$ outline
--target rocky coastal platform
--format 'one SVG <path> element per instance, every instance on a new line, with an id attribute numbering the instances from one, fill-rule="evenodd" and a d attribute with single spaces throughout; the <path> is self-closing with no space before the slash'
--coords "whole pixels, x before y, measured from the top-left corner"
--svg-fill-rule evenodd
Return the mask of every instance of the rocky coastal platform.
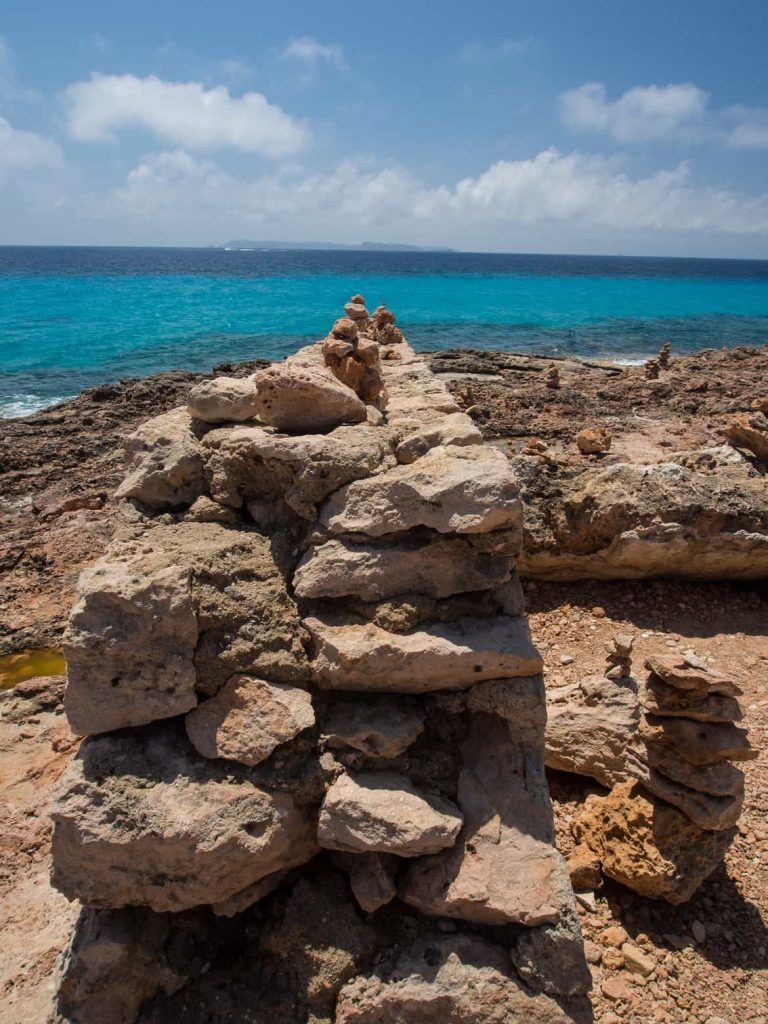
<path id="1" fill-rule="evenodd" d="M 60 680 L 33 677 L 4 702 L 0 734 L 7 811 L 4 996 L 9 1021 L 43 1019 L 60 985 L 59 1014 L 100 1021 L 98 995 L 111 985 L 129 1020 L 423 1021 L 450 1009 L 456 1021 L 595 1019 L 602 1021 L 760 1021 L 767 990 L 766 769 L 766 723 L 765 476 L 760 395 L 768 354 L 760 349 L 700 353 L 657 370 L 464 351 L 434 355 L 430 371 L 401 341 L 407 372 L 349 356 L 343 328 L 322 356 L 364 408 L 344 396 L 343 442 L 327 454 L 328 423 L 309 422 L 287 443 L 251 419 L 249 378 L 262 364 L 219 368 L 216 388 L 201 376 L 174 373 L 97 390 L 46 414 L 3 423 L 3 654 L 59 648 L 80 569 L 87 568 L 67 639 L 71 672 L 66 707 L 76 734 L 94 733 L 80 748 L 62 713 Z M 555 835 L 578 897 L 573 905 L 567 874 L 536 853 L 528 885 L 504 889 L 504 872 L 524 853 L 518 842 L 488 841 L 486 821 L 515 818 L 528 803 L 525 829 L 543 854 Z M 61 980 L 55 964 L 76 922 L 77 908 L 48 887 L 48 798 L 58 786 L 57 884 L 87 902 Z M 242 861 L 226 832 L 201 842 L 190 823 L 223 813 L 235 838 L 239 814 L 260 822 Z M 126 601 L 139 611 L 124 647 L 103 646 L 104 627 Z M 543 658 L 549 719 L 545 749 L 542 693 L 530 681 L 540 667 Z M 140 871 L 144 848 L 154 860 L 174 851 L 154 880 Z M 269 800 L 241 807 L 238 787 L 246 780 Z M 509 770 L 521 758 L 526 792 L 509 791 Z M 277 528 L 277 499 L 287 504 L 294 531 Z M 579 920 L 591 977 L 567 951 L 580 949 Z M 546 813 L 545 756 L 554 803 L 554 822 Z M 196 426 L 178 430 L 187 396 Z M 214 404 L 224 398 L 231 421 L 223 429 Z M 495 776 L 493 749 L 503 750 L 503 776 Z M 127 478 L 119 445 L 129 434 Z M 526 934 L 546 937 L 526 954 Z M 396 439 L 366 444 L 395 427 Z M 589 1008 L 577 994 L 591 985 Z"/>

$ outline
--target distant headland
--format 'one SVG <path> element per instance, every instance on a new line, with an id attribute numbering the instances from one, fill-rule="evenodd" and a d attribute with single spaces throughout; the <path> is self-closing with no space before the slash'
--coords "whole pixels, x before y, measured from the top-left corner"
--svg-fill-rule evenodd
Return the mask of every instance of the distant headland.
<path id="1" fill-rule="evenodd" d="M 258 240 L 241 239 L 205 246 L 210 249 L 233 250 L 263 250 L 267 249 L 282 250 L 324 250 L 369 251 L 417 252 L 456 252 L 456 250 L 445 247 L 425 247 L 401 243 L 385 243 L 365 241 L 358 244 L 349 244 L 330 242 L 297 242 L 277 240 Z"/>

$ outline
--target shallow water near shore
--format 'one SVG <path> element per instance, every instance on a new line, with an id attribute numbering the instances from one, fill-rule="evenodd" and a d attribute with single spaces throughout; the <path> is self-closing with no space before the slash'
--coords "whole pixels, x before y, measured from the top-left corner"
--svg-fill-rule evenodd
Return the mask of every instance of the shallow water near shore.
<path id="1" fill-rule="evenodd" d="M 0 416 L 18 416 L 49 406 L 99 383 L 177 368 L 204 371 L 222 362 L 261 358 L 277 359 L 322 336 L 351 293 L 361 290 L 372 306 L 384 300 L 394 311 L 412 344 L 422 350 L 464 347 L 609 358 L 631 363 L 656 352 L 666 337 L 679 354 L 709 347 L 765 344 L 768 340 L 768 261 L 708 260 L 484 254 L 310 251 L 228 251 L 193 249 L 30 248 L 0 247 Z"/>
<path id="2" fill-rule="evenodd" d="M 27 650 L 7 655 L 0 656 L 0 690 L 10 689 L 22 682 L 33 678 L 60 675 L 66 673 L 66 663 L 62 651 L 50 647 L 36 650 Z"/>

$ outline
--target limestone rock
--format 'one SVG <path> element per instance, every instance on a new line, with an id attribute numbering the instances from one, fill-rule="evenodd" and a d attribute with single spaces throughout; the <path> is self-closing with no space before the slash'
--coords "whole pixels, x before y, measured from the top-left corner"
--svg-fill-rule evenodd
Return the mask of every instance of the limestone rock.
<path id="1" fill-rule="evenodd" d="M 188 395 L 187 408 L 192 417 L 207 423 L 240 422 L 252 419 L 257 415 L 256 394 L 255 385 L 253 377 L 237 378 L 222 376 L 203 381 L 193 387 Z"/>
<path id="2" fill-rule="evenodd" d="M 362 401 L 383 411 L 387 403 L 387 393 L 382 377 L 379 344 L 371 338 L 359 335 L 354 321 L 346 318 L 335 323 L 332 333 L 324 342 L 322 348 L 325 363 L 337 379 L 354 391 Z"/>
<path id="3" fill-rule="evenodd" d="M 727 441 L 736 447 L 749 449 L 759 460 L 768 465 L 768 417 L 759 411 L 736 413 L 724 430 Z"/>
<path id="4" fill-rule="evenodd" d="M 352 892 L 359 906 L 368 913 L 372 913 L 388 903 L 398 894 L 394 881 L 394 872 L 391 862 L 396 858 L 374 853 L 342 853 L 338 852 L 332 855 L 333 863 L 348 874 Z"/>
<path id="5" fill-rule="evenodd" d="M 163 510 L 178 508 L 191 503 L 204 491 L 205 483 L 200 443 L 189 413 L 183 408 L 177 408 L 147 421 L 124 440 L 124 447 L 128 473 L 114 494 L 117 499 L 135 499 L 151 508 Z"/>
<path id="6" fill-rule="evenodd" d="M 573 827 L 576 836 L 593 850 L 601 861 L 603 873 L 641 895 L 677 904 L 687 901 L 722 860 L 735 834 L 735 830 L 707 831 L 696 826 L 676 808 L 644 792 L 637 782 L 618 784 L 607 797 L 589 796 Z"/>
<path id="7" fill-rule="evenodd" d="M 693 765 L 712 765 L 726 760 L 737 761 L 754 759 L 758 754 L 749 744 L 747 731 L 730 724 L 714 724 L 683 718 L 668 718 L 648 714 L 640 726 L 639 735 L 646 744 L 672 748 Z"/>
<path id="8" fill-rule="evenodd" d="M 376 601 L 406 593 L 422 594 L 435 598 L 443 598 L 459 593 L 500 587 L 509 578 L 513 564 L 511 556 L 503 557 L 474 546 L 468 538 L 439 538 L 427 543 L 403 543 L 388 548 L 333 539 L 309 550 L 300 562 L 294 575 L 294 589 L 298 597 L 313 598 L 356 596 L 365 601 Z"/>
<path id="9" fill-rule="evenodd" d="M 743 693 L 737 683 L 729 677 L 713 670 L 691 665 L 685 656 L 669 656 L 654 656 L 647 658 L 645 664 L 646 668 L 657 676 L 666 684 L 682 691 L 693 691 L 700 697 L 714 694 L 737 697 Z"/>
<path id="10" fill-rule="evenodd" d="M 73 608 L 64 640 L 68 677 L 64 703 L 71 729 L 78 735 L 96 734 L 182 714 L 197 705 L 194 657 L 198 638 L 198 628 L 192 598 L 190 569 L 170 565 L 144 566 L 121 559 L 115 548 L 80 576 L 77 601 Z"/>
<path id="11" fill-rule="evenodd" d="M 376 537 L 424 525 L 441 533 L 477 533 L 519 527 L 522 515 L 517 481 L 506 457 L 500 451 L 472 446 L 462 447 L 435 448 L 411 465 L 400 465 L 370 480 L 358 480 L 343 487 L 328 499 L 321 511 L 321 524 L 334 533 L 361 533 Z"/>
<path id="12" fill-rule="evenodd" d="M 517 981 L 508 956 L 502 949 L 474 936 L 434 934 L 425 936 L 404 951 L 390 972 L 383 970 L 372 976 L 355 978 L 340 991 L 334 1024 L 481 1024 L 568 1024 L 573 1019 L 556 1002 L 544 995 L 531 995 Z"/>
<path id="13" fill-rule="evenodd" d="M 266 759 L 279 745 L 292 739 L 305 729 L 314 725 L 315 719 L 311 697 L 307 691 L 287 684 L 273 683 L 243 675 L 235 675 L 213 696 L 188 713 L 185 722 L 187 735 L 199 753 L 208 758 L 222 758 L 253 766 Z"/>
<path id="14" fill-rule="evenodd" d="M 653 767 L 647 766 L 645 770 L 634 773 L 648 791 L 680 810 L 696 825 L 702 829 L 715 830 L 731 829 L 738 821 L 744 798 L 743 789 L 733 795 L 719 796 L 700 791 L 698 787 L 687 786 L 675 781 Z"/>
<path id="15" fill-rule="evenodd" d="M 576 443 L 580 453 L 589 455 L 605 453 L 610 450 L 612 438 L 610 431 L 601 427 L 595 428 L 586 428 L 579 431 L 576 436 Z"/>
<path id="16" fill-rule="evenodd" d="M 619 682 L 598 676 L 589 676 L 563 694 L 555 690 L 547 693 L 547 708 L 548 712 L 545 755 L 547 767 L 591 777 L 609 787 L 628 778 L 626 764 L 626 748 L 637 731 L 640 718 L 640 709 L 636 686 L 630 678 Z"/>
<path id="17" fill-rule="evenodd" d="M 318 829 L 318 840 L 324 848 L 352 852 L 389 853 L 404 857 L 412 857 L 442 849 L 453 844 L 462 824 L 462 819 L 457 809 L 449 801 L 419 792 L 407 777 L 394 772 L 367 773 L 355 776 L 343 775 L 328 788 L 321 808 Z"/>
<path id="18" fill-rule="evenodd" d="M 396 698 L 363 698 L 341 703 L 335 703 L 322 722 L 322 731 L 331 747 L 352 748 L 372 757 L 391 758 L 399 756 L 417 739 L 424 729 L 424 713 L 419 708 L 406 704 Z"/>
<path id="19" fill-rule="evenodd" d="M 303 620 L 316 645 L 316 654 L 312 665 L 313 677 L 318 685 L 325 689 L 366 690 L 420 693 L 442 689 L 464 689 L 486 679 L 533 675 L 541 670 L 541 658 L 533 646 L 526 621 L 521 618 L 499 616 L 489 619 L 461 619 L 448 623 L 427 623 L 414 633 L 394 634 L 373 625 L 343 625 L 313 617 Z"/>
<path id="20" fill-rule="evenodd" d="M 169 995 L 181 988 L 187 979 L 177 963 L 171 966 L 165 948 L 170 932 L 168 916 L 142 908 L 127 908 L 119 910 L 95 910 L 86 908 L 81 913 L 69 948 L 64 956 L 54 1022 L 58 1024 L 134 1024 L 142 1004 L 155 995 Z"/>
<path id="21" fill-rule="evenodd" d="M 482 435 L 469 416 L 463 413 L 450 413 L 437 422 L 418 426 L 414 429 L 404 430 L 403 438 L 396 447 L 395 452 L 398 462 L 402 464 L 411 464 L 435 447 L 477 445 L 482 443 Z"/>
<path id="22" fill-rule="evenodd" d="M 704 694 L 695 690 L 683 690 L 667 684 L 652 675 L 647 682 L 642 697 L 642 702 L 645 712 L 672 717 L 682 717 L 708 723 L 731 723 L 739 721 L 744 717 L 739 703 L 735 698 L 716 693 Z"/>
<path id="23" fill-rule="evenodd" d="M 308 433 L 329 431 L 343 423 L 358 423 L 366 420 L 365 404 L 351 389 L 341 382 L 327 368 L 308 364 L 275 364 L 255 374 L 256 396 L 256 411 L 262 421 L 278 429 L 291 433 Z"/>
<path id="24" fill-rule="evenodd" d="M 630 774 L 643 781 L 649 768 L 653 768 L 670 779 L 690 788 L 716 796 L 737 796 L 744 793 L 744 773 L 733 765 L 726 761 L 710 765 L 693 765 L 682 757 L 674 748 L 654 745 L 648 746 L 638 737 L 629 746 L 627 752 L 627 766 Z"/>
<path id="25" fill-rule="evenodd" d="M 275 871 L 306 862 L 317 850 L 311 813 L 298 808 L 288 794 L 257 788 L 244 770 L 199 758 L 174 726 L 156 726 L 151 729 L 88 738 L 63 776 L 53 809 L 53 884 L 69 897 L 100 908 L 142 905 L 157 911 L 179 911 L 203 904 L 221 903 Z"/>
<path id="26" fill-rule="evenodd" d="M 542 756 L 529 742 L 515 742 L 513 725 L 494 715 L 472 714 L 468 734 L 462 746 L 462 761 L 457 800 L 466 822 L 453 849 L 417 861 L 408 869 L 399 891 L 405 902 L 427 915 L 458 918 L 492 926 L 519 922 L 530 927 L 559 921 L 561 893 L 569 888 L 563 860 L 553 847 L 552 821 Z"/>
<path id="27" fill-rule="evenodd" d="M 600 862 L 592 850 L 584 844 L 578 844 L 571 851 L 566 860 L 566 864 L 572 885 L 575 891 L 593 890 L 602 887 L 602 878 L 600 868 Z"/>
<path id="28" fill-rule="evenodd" d="M 314 521 L 315 506 L 330 494 L 351 481 L 366 477 L 395 464 L 387 431 L 378 428 L 359 425 L 340 427 L 326 435 L 285 436 L 256 426 L 244 426 L 211 431 L 204 440 L 203 449 L 212 498 L 237 509 L 250 500 L 256 500 L 262 508 L 275 506 L 275 526 L 285 519 L 284 502 L 295 514 Z"/>

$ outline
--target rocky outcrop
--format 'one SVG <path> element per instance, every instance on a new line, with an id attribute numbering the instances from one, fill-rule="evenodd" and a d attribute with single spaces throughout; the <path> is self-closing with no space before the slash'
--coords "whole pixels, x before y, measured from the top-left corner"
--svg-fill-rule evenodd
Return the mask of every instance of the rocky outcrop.
<path id="1" fill-rule="evenodd" d="M 177 408 L 145 422 L 125 440 L 124 447 L 128 473 L 116 492 L 117 499 L 134 499 L 153 508 L 162 509 L 178 508 L 189 504 L 204 491 L 203 461 L 199 441 L 199 432 L 186 409 Z"/>

